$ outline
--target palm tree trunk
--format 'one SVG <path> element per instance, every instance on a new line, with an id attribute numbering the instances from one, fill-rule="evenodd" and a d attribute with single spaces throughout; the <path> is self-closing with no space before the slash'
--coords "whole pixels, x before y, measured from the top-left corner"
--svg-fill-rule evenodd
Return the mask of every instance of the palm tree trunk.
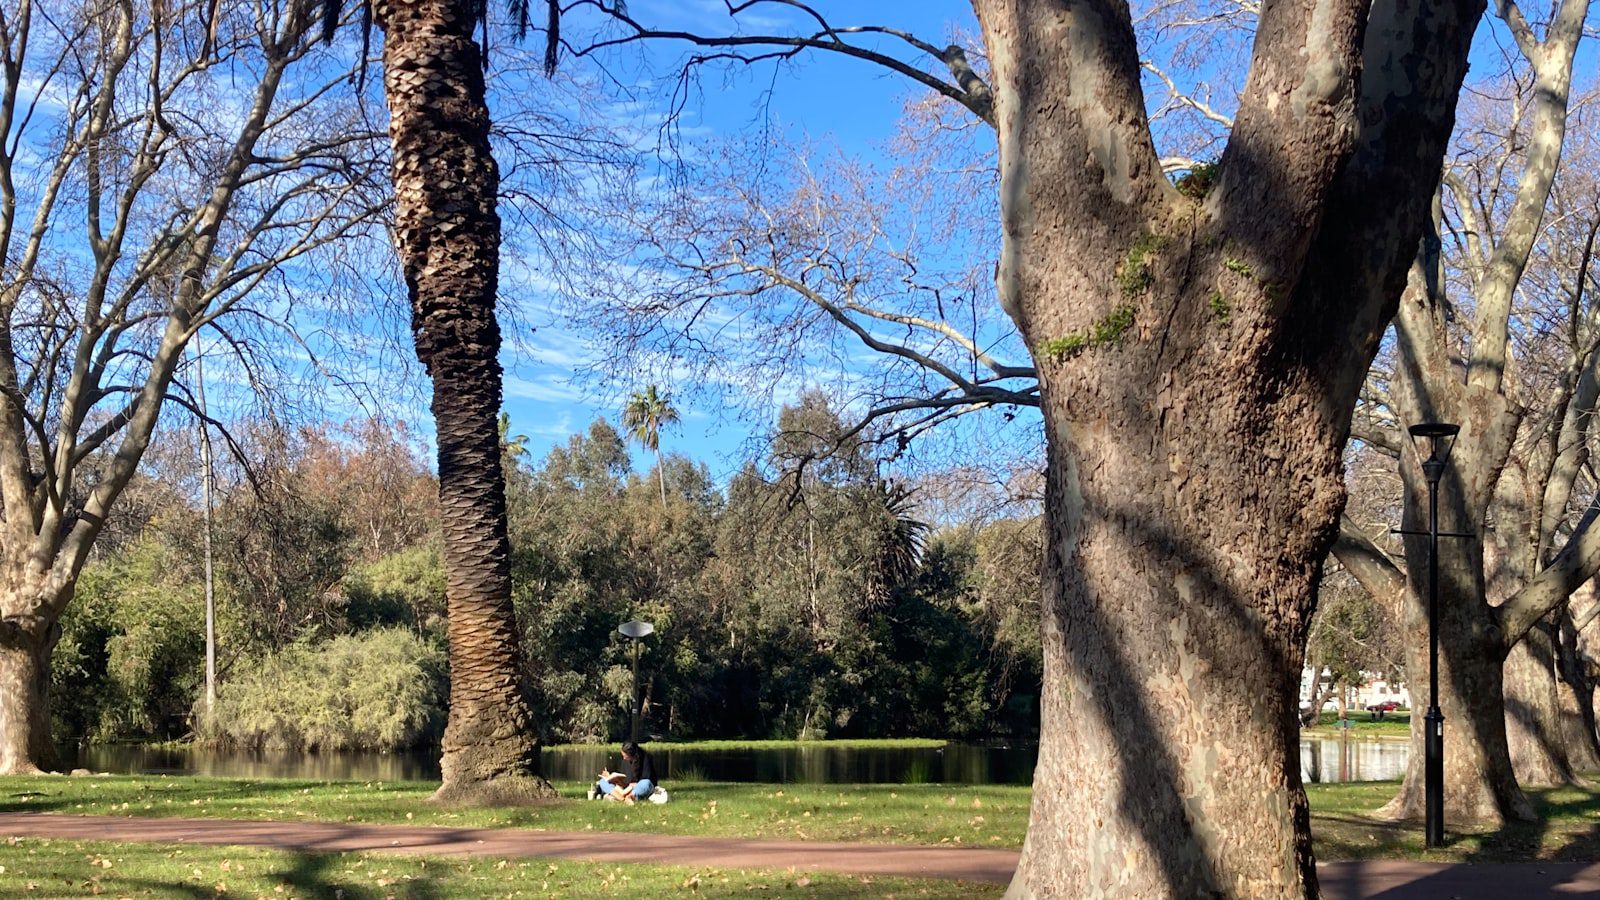
<path id="1" fill-rule="evenodd" d="M 664 469 L 661 454 L 658 447 L 654 452 L 657 462 L 658 479 L 660 487 L 660 493 L 663 510 L 665 510 L 667 501 L 666 493 Z"/>
<path id="2" fill-rule="evenodd" d="M 554 792 L 538 772 L 539 748 L 531 712 L 519 675 L 520 657 L 512 602 L 504 482 L 497 424 L 502 398 L 499 332 L 495 316 L 500 225 L 495 207 L 498 173 L 488 140 L 489 121 L 479 46 L 471 35 L 477 18 L 470 4 L 448 0 L 378 0 L 374 18 L 386 34 L 384 61 L 397 206 L 396 239 L 410 297 L 417 354 L 433 379 L 444 556 L 447 585 L 451 704 L 443 745 L 443 783 L 434 799 L 463 802 L 510 803 L 553 796 Z"/>

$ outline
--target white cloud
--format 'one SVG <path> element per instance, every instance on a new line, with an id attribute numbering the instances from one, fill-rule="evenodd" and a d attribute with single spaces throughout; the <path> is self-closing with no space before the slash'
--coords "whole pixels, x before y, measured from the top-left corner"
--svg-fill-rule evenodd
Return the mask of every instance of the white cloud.
<path id="1" fill-rule="evenodd" d="M 523 399 L 545 403 L 582 403 L 586 399 L 582 393 L 576 389 L 562 377 L 550 374 L 536 380 L 515 376 L 506 376 L 504 380 L 504 392 L 507 398 Z"/>

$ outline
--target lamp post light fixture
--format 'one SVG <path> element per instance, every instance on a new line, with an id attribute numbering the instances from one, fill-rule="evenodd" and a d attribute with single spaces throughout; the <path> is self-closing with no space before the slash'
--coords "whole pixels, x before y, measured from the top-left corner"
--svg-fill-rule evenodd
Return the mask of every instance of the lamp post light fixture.
<path id="1" fill-rule="evenodd" d="M 1429 540 L 1428 603 L 1429 643 L 1429 705 L 1425 715 L 1425 845 L 1430 848 L 1441 847 L 1444 841 L 1443 824 L 1444 815 L 1443 782 L 1444 750 L 1443 715 L 1438 705 L 1438 542 L 1441 536 L 1438 524 L 1438 487 L 1461 426 L 1437 421 L 1414 424 L 1408 429 L 1419 456 L 1421 449 L 1418 439 L 1429 439 L 1429 452 L 1421 467 L 1429 492 L 1428 530 L 1424 532 L 1396 529 L 1397 533 L 1427 536 Z M 1471 535 L 1451 532 L 1442 535 L 1448 537 L 1467 537 Z"/>
<path id="2" fill-rule="evenodd" d="M 654 633 L 655 629 L 653 623 L 636 620 L 631 620 L 620 625 L 617 631 L 633 642 L 633 657 L 632 662 L 634 697 L 631 737 L 632 742 L 637 744 L 640 732 L 640 720 L 642 712 L 642 697 L 639 680 L 639 662 L 640 646 L 644 638 Z"/>

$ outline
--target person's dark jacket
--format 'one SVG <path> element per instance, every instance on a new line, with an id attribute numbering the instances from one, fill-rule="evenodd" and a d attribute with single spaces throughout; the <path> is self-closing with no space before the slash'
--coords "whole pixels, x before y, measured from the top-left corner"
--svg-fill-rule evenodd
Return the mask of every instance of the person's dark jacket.
<path id="1" fill-rule="evenodd" d="M 659 784 L 659 780 L 656 774 L 653 758 L 648 752 L 641 748 L 636 759 L 631 761 L 624 757 L 623 761 L 628 773 L 630 782 L 635 783 L 648 779 L 654 784 Z"/>

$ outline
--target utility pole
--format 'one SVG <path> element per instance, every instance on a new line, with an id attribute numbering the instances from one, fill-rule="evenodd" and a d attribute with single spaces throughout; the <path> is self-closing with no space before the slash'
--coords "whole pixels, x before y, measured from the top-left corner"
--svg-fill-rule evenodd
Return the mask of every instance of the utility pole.
<path id="1" fill-rule="evenodd" d="M 216 701 L 216 664 L 213 559 L 213 484 L 214 478 L 206 401 L 204 389 L 203 360 L 199 333 L 195 337 L 196 386 L 200 417 L 200 450 L 202 469 L 205 624 L 205 686 L 204 715 L 207 725 L 211 723 Z"/>

